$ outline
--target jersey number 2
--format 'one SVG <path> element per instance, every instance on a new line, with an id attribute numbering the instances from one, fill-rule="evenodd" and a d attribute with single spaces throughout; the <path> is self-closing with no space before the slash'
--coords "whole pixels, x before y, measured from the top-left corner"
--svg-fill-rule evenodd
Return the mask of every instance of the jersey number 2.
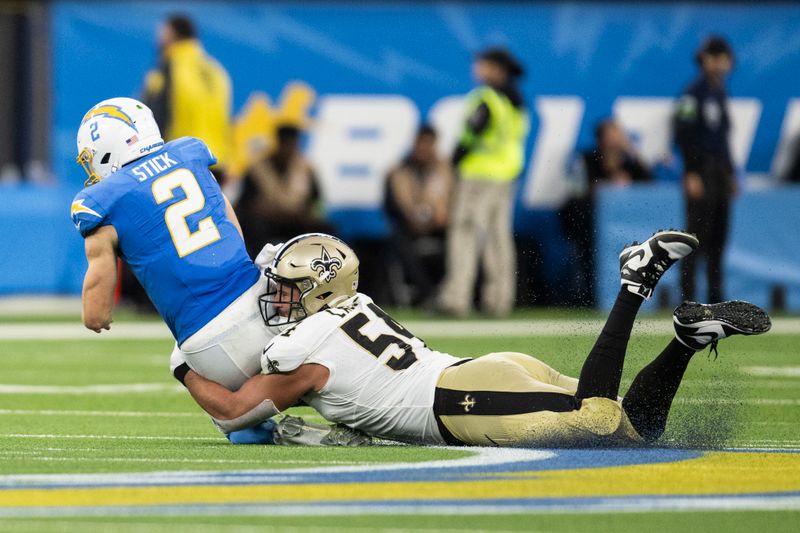
<path id="1" fill-rule="evenodd" d="M 178 254 L 181 258 L 210 244 L 220 239 L 220 232 L 210 216 L 199 221 L 197 231 L 192 232 L 189 228 L 185 218 L 199 211 L 205 206 L 205 198 L 195 176 L 190 170 L 183 168 L 174 171 L 154 181 L 152 185 L 152 193 L 157 203 L 161 204 L 174 198 L 174 189 L 183 188 L 186 198 L 168 207 L 165 213 L 165 221 Z"/>

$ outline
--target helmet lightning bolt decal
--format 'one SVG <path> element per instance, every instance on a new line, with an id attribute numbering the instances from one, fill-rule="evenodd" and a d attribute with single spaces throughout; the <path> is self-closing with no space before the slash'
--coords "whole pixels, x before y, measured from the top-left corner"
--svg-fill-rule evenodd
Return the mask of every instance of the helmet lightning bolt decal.
<path id="1" fill-rule="evenodd" d="M 90 119 L 97 116 L 104 116 L 118 120 L 119 120 L 125 123 L 135 131 L 139 132 L 133 121 L 128 114 L 122 111 L 120 107 L 113 105 L 102 105 L 89 110 L 83 118 L 80 124 L 83 124 Z"/>

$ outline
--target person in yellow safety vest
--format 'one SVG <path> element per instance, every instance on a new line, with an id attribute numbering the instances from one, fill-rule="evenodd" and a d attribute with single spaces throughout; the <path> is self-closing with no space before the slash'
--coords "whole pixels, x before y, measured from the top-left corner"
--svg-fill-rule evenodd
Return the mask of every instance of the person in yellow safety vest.
<path id="1" fill-rule="evenodd" d="M 158 43 L 160 54 L 159 66 L 146 75 L 143 102 L 151 108 L 167 142 L 185 136 L 197 137 L 205 142 L 219 162 L 211 169 L 218 180 L 222 181 L 226 164 L 231 152 L 231 83 L 228 73 L 220 63 L 207 54 L 197 36 L 197 32 L 193 21 L 185 15 L 176 14 L 167 18 L 159 28 Z"/>
<path id="2" fill-rule="evenodd" d="M 529 121 L 517 82 L 524 73 L 524 68 L 506 49 L 490 48 L 479 54 L 473 64 L 473 76 L 480 85 L 467 95 L 465 126 L 452 159 L 460 179 L 455 194 L 453 212 L 447 238 L 447 273 L 439 297 L 440 311 L 459 316 L 466 316 L 471 310 L 478 260 L 482 257 L 485 279 L 481 293 L 482 309 L 491 315 L 502 316 L 508 315 L 514 304 L 516 288 L 516 254 L 513 237 L 514 184 L 523 167 L 525 144 L 529 128 Z"/>

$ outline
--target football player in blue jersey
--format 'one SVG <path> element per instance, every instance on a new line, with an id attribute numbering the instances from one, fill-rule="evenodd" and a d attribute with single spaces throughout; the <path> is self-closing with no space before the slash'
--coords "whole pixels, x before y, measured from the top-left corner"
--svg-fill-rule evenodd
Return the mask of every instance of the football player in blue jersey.
<path id="1" fill-rule="evenodd" d="M 266 292 L 266 280 L 247 253 L 235 213 L 208 168 L 217 161 L 202 140 L 185 136 L 165 144 L 150 108 L 131 98 L 112 98 L 95 105 L 84 115 L 77 136 L 78 162 L 89 175 L 84 188 L 75 198 L 70 209 L 73 223 L 84 238 L 88 266 L 83 285 L 83 321 L 86 327 L 99 333 L 110 328 L 117 280 L 117 257 L 129 264 L 177 342 L 171 358 L 171 371 L 182 384 L 189 369 L 234 391 L 250 377 L 260 372 L 260 352 L 279 330 L 267 328 L 261 318 L 257 296 Z M 228 435 L 232 442 L 268 442 L 273 428 L 271 420 L 252 431 Z"/>

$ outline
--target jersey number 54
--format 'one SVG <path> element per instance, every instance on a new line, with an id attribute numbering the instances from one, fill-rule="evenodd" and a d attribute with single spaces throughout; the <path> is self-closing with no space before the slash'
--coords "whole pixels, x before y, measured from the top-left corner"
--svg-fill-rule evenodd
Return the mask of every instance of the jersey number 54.
<path id="1" fill-rule="evenodd" d="M 416 355 L 408 342 L 415 336 L 373 303 L 368 303 L 368 308 L 394 332 L 402 337 L 384 333 L 379 335 L 375 339 L 371 339 L 360 331 L 371 319 L 364 313 L 359 313 L 351 318 L 340 327 L 353 341 L 378 359 L 390 345 L 394 344 L 403 352 L 401 356 L 393 356 L 384 364 L 395 371 L 406 369 L 417 361 Z"/>

